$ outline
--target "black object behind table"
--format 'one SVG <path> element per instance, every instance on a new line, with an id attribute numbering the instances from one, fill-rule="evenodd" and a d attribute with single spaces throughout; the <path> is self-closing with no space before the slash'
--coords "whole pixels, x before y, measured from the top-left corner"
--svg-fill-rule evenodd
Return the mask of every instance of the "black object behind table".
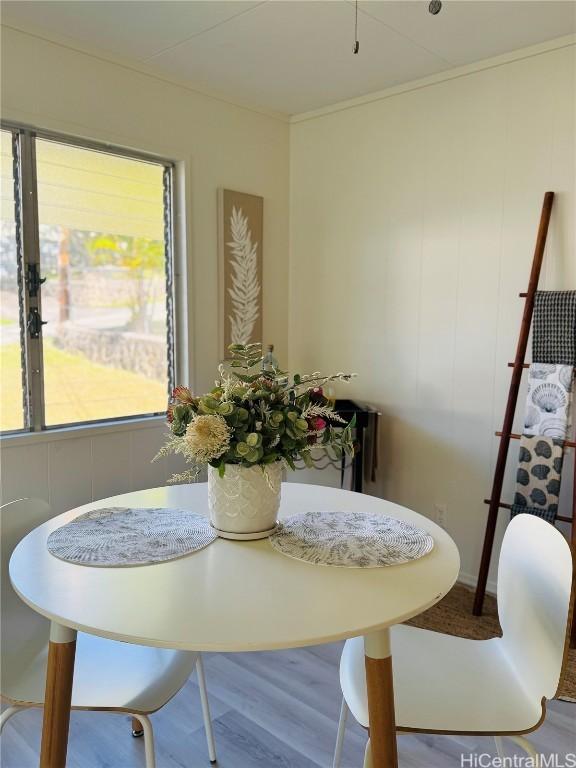
<path id="1" fill-rule="evenodd" d="M 365 438 L 367 430 L 371 430 L 371 436 L 372 455 L 367 457 L 371 462 L 371 479 L 374 480 L 377 463 L 377 426 L 378 412 L 369 407 L 362 406 L 349 399 L 336 399 L 334 409 L 338 415 L 348 423 L 356 415 L 355 431 L 355 452 L 352 464 L 352 478 L 351 489 L 357 492 L 362 492 L 363 487 L 365 456 Z M 345 466 L 345 456 L 341 463 L 341 486 L 343 485 Z"/>

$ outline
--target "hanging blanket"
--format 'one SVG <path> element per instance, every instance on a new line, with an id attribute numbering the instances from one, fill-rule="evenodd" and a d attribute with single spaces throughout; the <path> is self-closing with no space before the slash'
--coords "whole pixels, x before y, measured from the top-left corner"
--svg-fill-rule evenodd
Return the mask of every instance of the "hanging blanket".
<path id="1" fill-rule="evenodd" d="M 570 412 L 573 376 L 574 366 L 543 363 L 532 363 L 529 370 L 528 384 L 523 433 L 530 436 L 543 436 L 565 440 L 570 427 Z"/>
<path id="2" fill-rule="evenodd" d="M 532 358 L 534 362 L 558 364 L 576 365 L 576 291 L 536 291 L 535 298 L 533 328 L 533 353 Z"/>
<path id="3" fill-rule="evenodd" d="M 564 442 L 570 431 L 571 398 L 576 360 L 576 291 L 536 291 L 535 298 L 533 324 L 533 362 L 530 367 L 523 433 L 521 439 L 514 502 L 511 507 L 512 516 L 522 513 L 534 514 L 554 523 L 558 512 L 558 501 L 560 489 Z"/>
<path id="4" fill-rule="evenodd" d="M 558 506 L 563 458 L 563 440 L 547 437 L 522 435 L 520 446 L 514 503 L 512 507 L 512 516 L 524 512 L 537 515 L 551 522 L 555 520 L 558 510 Z"/>

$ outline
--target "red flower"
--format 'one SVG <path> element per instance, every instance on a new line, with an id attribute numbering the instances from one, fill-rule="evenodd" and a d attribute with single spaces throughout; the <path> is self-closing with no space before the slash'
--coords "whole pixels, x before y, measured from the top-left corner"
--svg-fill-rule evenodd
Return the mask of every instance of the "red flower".
<path id="1" fill-rule="evenodd" d="M 177 401 L 183 404 L 193 404 L 194 400 L 193 396 L 189 388 L 184 386 L 176 386 L 172 392 L 172 397 Z"/>
<path id="2" fill-rule="evenodd" d="M 310 399 L 315 402 L 323 402 L 325 399 L 322 387 L 310 388 L 309 393 Z"/>
<path id="3" fill-rule="evenodd" d="M 323 418 L 319 417 L 315 417 L 311 419 L 310 424 L 311 428 L 318 432 L 323 430 L 327 427 L 327 422 Z"/>

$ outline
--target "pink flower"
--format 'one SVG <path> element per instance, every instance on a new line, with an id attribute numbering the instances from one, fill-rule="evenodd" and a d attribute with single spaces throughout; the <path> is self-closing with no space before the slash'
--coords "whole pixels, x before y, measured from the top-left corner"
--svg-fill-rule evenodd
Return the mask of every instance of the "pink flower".
<path id="1" fill-rule="evenodd" d="M 323 391 L 322 387 L 316 387 L 309 390 L 310 399 L 315 402 L 321 402 L 325 400 Z"/>
<path id="2" fill-rule="evenodd" d="M 327 425 L 326 421 L 320 417 L 314 417 L 310 422 L 311 428 L 318 432 L 324 430 Z"/>

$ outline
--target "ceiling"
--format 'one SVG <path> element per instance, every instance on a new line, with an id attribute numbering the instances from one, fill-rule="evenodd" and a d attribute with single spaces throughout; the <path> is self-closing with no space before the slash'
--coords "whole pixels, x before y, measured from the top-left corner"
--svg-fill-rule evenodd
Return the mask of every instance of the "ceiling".
<path id="1" fill-rule="evenodd" d="M 343 0 L 273 0 L 253 2 L 221 0 L 165 1 L 118 0 L 114 2 L 33 0 L 24 2 L 8 1 L 1 3 L 2 23 L 92 53 L 112 59 L 242 105 L 290 115 L 305 112 L 575 32 L 576 28 L 576 2 L 548 0 L 445 0 L 441 13 L 433 17 L 428 11 L 428 2 L 364 0 L 359 3 L 358 35 L 361 50 L 357 56 L 351 52 L 354 39 L 354 3 Z"/>

